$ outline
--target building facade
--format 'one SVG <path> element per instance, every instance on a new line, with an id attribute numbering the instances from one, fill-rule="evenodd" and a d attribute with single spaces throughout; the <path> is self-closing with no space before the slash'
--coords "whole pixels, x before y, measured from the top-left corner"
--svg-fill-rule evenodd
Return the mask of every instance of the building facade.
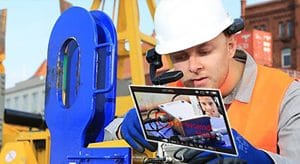
<path id="1" fill-rule="evenodd" d="M 26 112 L 35 113 L 39 113 L 43 114 L 44 112 L 45 88 L 45 77 L 43 76 L 35 76 L 27 80 L 17 83 L 14 87 L 6 89 L 5 98 L 5 108 L 23 111 Z"/>
<path id="2" fill-rule="evenodd" d="M 286 69 L 287 70 L 293 70 L 300 71 L 300 30 L 299 26 L 300 20 L 300 0 L 275 0 L 253 5 L 247 6 L 245 10 L 245 29 L 247 30 L 256 29 L 270 32 L 272 33 L 273 45 L 272 49 L 273 49 L 272 57 L 273 61 L 273 67 Z"/>
<path id="3" fill-rule="evenodd" d="M 5 90 L 5 108 L 23 111 L 25 112 L 36 113 L 44 114 L 45 96 L 46 69 L 47 65 L 47 61 L 45 59 L 32 77 L 24 81 L 19 82 L 13 87 L 9 88 Z M 128 87 L 131 83 L 129 71 L 125 68 L 122 79 L 117 79 L 117 96 L 126 96 L 130 94 Z M 0 119 L 1 121 L 1 116 Z"/>

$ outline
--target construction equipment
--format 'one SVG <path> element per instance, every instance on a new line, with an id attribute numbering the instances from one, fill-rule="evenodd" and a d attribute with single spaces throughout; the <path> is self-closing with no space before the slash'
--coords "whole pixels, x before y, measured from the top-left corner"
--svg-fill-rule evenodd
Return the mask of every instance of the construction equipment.
<path id="1" fill-rule="evenodd" d="M 127 143 L 123 140 L 107 142 L 103 142 L 104 128 L 115 116 L 124 114 L 133 104 L 130 96 L 116 97 L 116 76 L 120 79 L 124 79 L 124 75 L 127 71 L 121 69 L 128 64 L 128 58 L 130 61 L 131 79 L 133 84 L 146 84 L 144 68 L 147 68 L 146 60 L 143 55 L 148 47 L 155 44 L 154 39 L 140 32 L 138 20 L 138 6 L 137 1 L 119 1 L 119 7 L 117 28 L 118 34 L 118 42 L 113 23 L 103 12 L 97 11 L 93 11 L 89 12 L 81 8 L 75 7 L 66 11 L 58 20 L 54 28 L 49 42 L 47 75 L 45 116 L 49 129 L 39 130 L 42 135 L 39 139 L 46 143 L 45 149 L 41 151 L 44 156 L 43 161 L 35 152 L 33 144 L 38 135 L 25 127 L 26 133 L 16 133 L 10 141 L 6 141 L 7 149 L 3 149 L 0 156 L 3 163 L 14 162 L 21 160 L 30 163 L 102 163 L 115 163 L 148 162 L 157 160 L 153 154 L 143 154 L 133 153 Z M 153 17 L 155 5 L 155 1 L 146 1 Z M 16 146 L 20 153 L 10 153 Z M 49 147 L 50 141 L 49 130 L 51 134 L 51 154 Z M 26 137 L 19 140 L 21 134 Z M 5 162 L 7 155 L 10 160 Z M 14 126 L 13 129 L 17 129 L 20 127 Z M 92 4 L 95 8 L 96 1 Z M 161 70 L 166 70 L 166 65 Z M 15 158 L 9 158 L 12 154 Z M 163 61 L 167 60 L 164 56 Z M 119 56 L 119 62 L 116 61 Z M 119 68 L 117 76 L 117 67 Z"/>
<path id="2" fill-rule="evenodd" d="M 98 11 L 89 12 L 79 7 L 73 7 L 65 12 L 57 21 L 52 31 L 49 43 L 46 87 L 45 116 L 46 120 L 51 136 L 51 150 L 50 163 L 79 163 L 83 162 L 96 163 L 130 163 L 131 151 L 129 147 L 125 148 L 87 148 L 90 143 L 103 141 L 104 132 L 104 128 L 114 117 L 116 90 L 117 44 L 117 38 L 114 26 L 109 17 L 102 12 Z"/>
<path id="3" fill-rule="evenodd" d="M 0 163 L 29 163 L 33 164 L 44 163 L 48 163 L 49 159 L 50 143 L 50 135 L 48 130 L 43 119 L 42 115 L 30 113 L 14 110 L 9 109 L 5 109 L 4 113 L 3 136 L 3 143 L 5 143 L 1 150 L 0 159 Z"/>
<path id="4" fill-rule="evenodd" d="M 98 143 L 103 141 L 104 133 L 104 127 L 108 125 L 114 117 L 115 113 L 117 70 L 117 38 L 115 29 L 113 24 L 108 16 L 102 12 L 98 11 L 93 11 L 89 12 L 79 7 L 73 7 L 65 12 L 57 21 L 54 27 L 49 42 L 48 61 L 46 87 L 45 116 L 51 135 L 51 154 L 50 159 L 51 163 L 65 162 L 69 162 L 79 163 L 87 161 L 91 163 L 130 163 L 134 158 L 132 154 L 131 149 L 124 141 L 117 141 L 117 147 L 104 147 Z M 156 160 L 153 156 L 143 160 Z M 170 77 L 168 82 L 175 81 Z M 80 20 L 80 27 L 77 21 Z M 122 142 L 124 147 L 120 147 Z"/>

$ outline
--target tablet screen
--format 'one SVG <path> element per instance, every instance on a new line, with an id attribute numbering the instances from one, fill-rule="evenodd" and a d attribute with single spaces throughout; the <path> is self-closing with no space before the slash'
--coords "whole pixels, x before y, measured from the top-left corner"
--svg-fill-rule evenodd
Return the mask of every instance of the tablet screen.
<path id="1" fill-rule="evenodd" d="M 144 135 L 147 140 L 155 142 L 163 142 L 186 147 L 223 154 L 227 154 L 235 156 L 237 153 L 234 141 L 229 124 L 220 91 L 216 89 L 198 88 L 187 88 L 147 86 L 130 85 L 130 89 L 136 108 Z"/>

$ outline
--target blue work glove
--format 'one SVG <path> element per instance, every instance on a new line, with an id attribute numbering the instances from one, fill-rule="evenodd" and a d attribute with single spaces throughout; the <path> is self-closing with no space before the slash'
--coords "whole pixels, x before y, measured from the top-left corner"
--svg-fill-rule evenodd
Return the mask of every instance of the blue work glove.
<path id="1" fill-rule="evenodd" d="M 155 143 L 149 142 L 145 140 L 140 124 L 136 111 L 137 110 L 133 108 L 128 111 L 122 123 L 120 130 L 122 137 L 131 147 L 139 152 L 144 152 L 145 148 L 153 152 L 157 150 L 157 144 Z"/>
<path id="2" fill-rule="evenodd" d="M 232 133 L 235 139 L 236 145 L 238 152 L 238 156 L 236 157 L 221 155 L 216 154 L 198 150 L 192 149 L 182 148 L 183 152 L 181 157 L 180 157 L 183 162 L 186 162 L 191 164 L 194 163 L 232 163 L 230 164 L 239 163 L 247 163 L 252 164 L 260 163 L 269 164 L 274 163 L 272 159 L 270 158 L 268 154 L 261 150 L 259 150 L 254 147 L 245 139 L 240 135 L 233 129 L 232 128 Z M 178 155 L 176 157 L 174 153 L 174 157 L 178 159 Z"/>

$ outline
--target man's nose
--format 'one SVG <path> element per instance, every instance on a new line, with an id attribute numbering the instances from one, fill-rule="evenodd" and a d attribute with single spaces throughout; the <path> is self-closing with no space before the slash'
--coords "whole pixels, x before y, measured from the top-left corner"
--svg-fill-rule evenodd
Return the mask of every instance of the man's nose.
<path id="1" fill-rule="evenodd" d="M 200 58 L 194 55 L 191 55 L 189 58 L 189 71 L 195 73 L 197 73 L 201 68 L 202 70 L 203 66 L 201 62 L 201 59 L 198 59 Z"/>

